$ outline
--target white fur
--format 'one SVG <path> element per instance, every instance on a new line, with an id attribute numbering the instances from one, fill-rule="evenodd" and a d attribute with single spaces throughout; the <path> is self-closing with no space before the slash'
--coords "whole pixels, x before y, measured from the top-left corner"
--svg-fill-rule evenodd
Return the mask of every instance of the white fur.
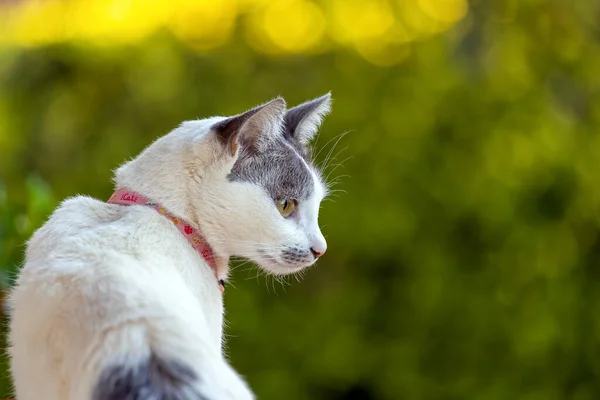
<path id="1" fill-rule="evenodd" d="M 117 360 L 130 361 L 152 352 L 181 361 L 193 368 L 201 378 L 201 386 L 208 399 L 250 399 L 255 398 L 244 381 L 228 364 L 222 353 L 223 302 L 211 269 L 191 247 L 172 223 L 152 209 L 142 206 L 114 205 L 82 196 L 65 200 L 28 243 L 25 262 L 11 296 L 10 350 L 12 375 L 18 400 L 88 400 L 103 368 Z M 272 256 L 286 245 L 297 244 L 323 252 L 327 246 L 318 226 L 318 211 L 325 189 L 315 173 L 313 197 L 299 206 L 298 219 L 283 219 L 273 202 L 260 188 L 250 183 L 227 181 L 227 175 L 236 159 L 216 138 L 209 128 L 223 117 L 187 122 L 155 142 L 136 158 L 116 171 L 116 186 L 134 190 L 161 204 L 176 216 L 185 219 L 199 229 L 214 249 L 217 259 L 219 278 L 226 278 L 230 255 L 245 256 L 255 261 L 268 271 L 281 274 L 294 272 L 312 264 L 314 260 L 287 266 L 279 261 L 265 259 L 264 252 Z M 248 123 L 279 131 L 283 108 L 276 106 L 259 111 Z"/>

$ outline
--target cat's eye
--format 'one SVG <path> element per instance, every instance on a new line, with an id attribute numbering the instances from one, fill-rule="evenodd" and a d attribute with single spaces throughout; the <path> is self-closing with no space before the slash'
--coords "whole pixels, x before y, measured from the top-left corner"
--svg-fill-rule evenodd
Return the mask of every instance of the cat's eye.
<path id="1" fill-rule="evenodd" d="M 278 199 L 276 202 L 278 210 L 283 217 L 288 217 L 294 210 L 297 205 L 297 204 L 296 200 L 284 199 Z"/>

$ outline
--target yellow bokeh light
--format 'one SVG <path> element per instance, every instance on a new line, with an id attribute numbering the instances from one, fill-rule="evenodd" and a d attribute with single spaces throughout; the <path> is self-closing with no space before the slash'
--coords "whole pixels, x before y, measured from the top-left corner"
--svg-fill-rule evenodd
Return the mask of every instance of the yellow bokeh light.
<path id="1" fill-rule="evenodd" d="M 427 38 L 449 29 L 467 13 L 467 0 L 418 0 L 414 1 L 396 0 L 277 0 L 62 0 L 24 0 L 20 2 L 0 5 L 0 45 L 17 46 L 41 46 L 54 43 L 73 41 L 86 41 L 98 44 L 133 43 L 143 40 L 157 30 L 167 28 L 183 42 L 189 44 L 199 52 L 224 45 L 233 36 L 237 21 L 244 21 L 245 38 L 256 51 L 269 54 L 315 53 L 335 46 L 352 48 L 368 60 L 379 65 L 391 65 L 404 59 L 409 51 L 403 45 Z"/>
<path id="2" fill-rule="evenodd" d="M 332 3 L 332 31 L 334 38 L 343 43 L 353 42 L 357 40 L 369 39 L 384 36 L 393 25 L 395 20 L 393 10 L 388 2 L 379 0 L 366 1 L 356 0 L 333 0 Z"/>
<path id="3" fill-rule="evenodd" d="M 422 40 L 432 36 L 441 31 L 448 28 L 447 24 L 443 24 L 426 13 L 419 5 L 416 1 L 410 2 L 399 0 L 397 4 L 402 22 L 408 36 L 413 41 L 418 40 Z"/>
<path id="4" fill-rule="evenodd" d="M 466 0 L 418 0 L 418 4 L 423 11 L 436 20 L 442 22 L 448 22 L 453 23 L 463 18 L 467 12 L 467 5 Z"/>
<path id="5" fill-rule="evenodd" d="M 236 0 L 179 0 L 179 7 L 173 11 L 173 16 L 168 25 L 176 35 L 182 40 L 191 42 L 196 48 L 205 49 L 219 46 L 225 43 L 231 34 L 238 13 Z"/>
<path id="6" fill-rule="evenodd" d="M 51 43 L 58 38 L 64 40 L 66 33 L 62 16 L 66 13 L 68 4 L 54 1 L 50 2 L 43 2 L 33 1 L 23 3 L 20 7 L 13 9 L 9 9 L 6 17 L 8 29 L 16 41 L 26 45 L 44 44 Z"/>
<path id="7" fill-rule="evenodd" d="M 79 38 L 85 38 L 89 40 L 98 40 L 105 39 L 110 41 L 131 43 L 142 39 L 153 32 L 156 27 L 164 23 L 169 16 L 169 9 L 156 0 L 132 0 L 124 1 L 114 0 L 110 1 L 104 0 L 90 0 L 86 1 L 71 1 L 70 14 L 68 25 L 73 36 Z M 94 22 L 90 21 L 90 16 L 94 17 Z"/>
<path id="8" fill-rule="evenodd" d="M 265 11 L 262 19 L 264 26 L 264 31 L 271 42 L 281 49 L 290 52 L 298 52 L 309 49 L 314 46 L 322 40 L 325 28 L 325 18 L 320 8 L 315 4 L 311 2 L 303 0 L 292 0 L 288 1 L 273 2 Z"/>

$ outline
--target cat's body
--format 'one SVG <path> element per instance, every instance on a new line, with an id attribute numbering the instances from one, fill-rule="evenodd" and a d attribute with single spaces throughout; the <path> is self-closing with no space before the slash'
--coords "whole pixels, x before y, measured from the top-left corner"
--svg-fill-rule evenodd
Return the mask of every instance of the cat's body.
<path id="1" fill-rule="evenodd" d="M 329 109 L 329 95 L 287 111 L 281 98 L 236 117 L 188 122 L 156 142 L 138 157 L 116 171 L 116 186 L 140 193 L 199 230 L 214 252 L 214 268 L 183 236 L 171 220 L 145 205 L 118 205 L 80 196 L 66 200 L 28 242 L 25 264 L 9 299 L 12 312 L 10 328 L 11 370 L 18 400 L 105 400 L 112 399 L 149 400 L 206 400 L 251 399 L 255 398 L 243 379 L 231 368 L 222 353 L 223 306 L 219 279 L 227 279 L 229 255 L 249 257 L 270 273 L 292 273 L 312 264 L 326 249 L 317 222 L 319 204 L 326 192 L 316 170 L 306 158 L 306 144 L 317 130 L 320 119 Z"/>

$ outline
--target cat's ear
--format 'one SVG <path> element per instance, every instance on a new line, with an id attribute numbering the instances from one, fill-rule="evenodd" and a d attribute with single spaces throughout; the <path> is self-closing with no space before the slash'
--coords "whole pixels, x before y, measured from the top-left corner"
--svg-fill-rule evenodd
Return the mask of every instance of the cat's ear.
<path id="1" fill-rule="evenodd" d="M 284 119 L 285 133 L 286 137 L 296 139 L 301 145 L 307 145 L 315 135 L 319 128 L 325 115 L 328 114 L 331 108 L 331 94 L 328 93 L 320 97 L 306 102 L 288 110 L 285 114 Z"/>
<path id="2" fill-rule="evenodd" d="M 252 152 L 261 152 L 269 142 L 281 134 L 281 130 L 286 107 L 286 103 L 283 98 L 278 97 L 269 102 L 238 115 L 226 119 L 215 124 L 212 128 L 216 133 L 220 141 L 227 146 L 232 156 L 235 155 L 239 146 L 246 148 Z"/>

